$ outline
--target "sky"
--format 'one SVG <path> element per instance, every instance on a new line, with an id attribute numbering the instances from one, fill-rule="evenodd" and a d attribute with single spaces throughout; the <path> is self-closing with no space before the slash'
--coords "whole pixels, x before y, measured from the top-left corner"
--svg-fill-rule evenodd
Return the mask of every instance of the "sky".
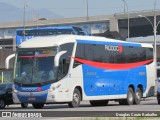
<path id="1" fill-rule="evenodd" d="M 112 14 L 124 12 L 124 8 L 127 12 L 127 8 L 126 5 L 127 4 L 129 13 L 130 12 L 134 11 L 149 10 L 153 10 L 154 8 L 154 4 L 155 0 L 6 0 L 0 0 L 0 2 L 6 3 L 14 6 L 18 8 L 23 10 L 24 6 L 24 2 L 29 6 L 33 8 L 35 10 L 33 11 L 38 11 L 38 9 L 48 9 L 48 10 L 53 12 L 58 15 L 65 17 L 63 18 L 79 17 L 86 16 L 87 14 L 86 4 L 87 2 L 85 1 L 88 1 L 88 14 L 89 16 L 100 15 L 110 15 Z M 3 14 L 3 12 L 8 11 L 14 11 L 14 9 L 10 9 L 0 8 L 0 14 Z M 156 0 L 156 9 L 160 9 L 160 0 Z M 126 3 L 124 7 L 124 1 Z M 38 13 L 36 14 L 42 14 L 40 13 L 36 12 Z M 25 9 L 30 9 L 28 8 L 27 8 Z"/>

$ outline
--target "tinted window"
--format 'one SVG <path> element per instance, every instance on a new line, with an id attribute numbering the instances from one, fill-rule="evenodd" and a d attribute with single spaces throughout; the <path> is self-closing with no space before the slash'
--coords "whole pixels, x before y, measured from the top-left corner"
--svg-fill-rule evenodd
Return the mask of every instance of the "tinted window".
<path id="1" fill-rule="evenodd" d="M 59 79 L 67 74 L 68 72 L 70 61 L 72 54 L 74 44 L 72 43 L 66 43 L 68 44 L 64 44 L 60 46 L 60 50 L 63 51 L 67 51 L 67 53 L 66 53 L 60 57 L 60 68 L 61 66 L 60 70 L 61 68 L 61 73 L 58 74 L 60 75 Z"/>
<path id="2" fill-rule="evenodd" d="M 5 90 L 5 89 L 7 85 L 5 84 L 0 84 L 0 90 Z"/>
<path id="3" fill-rule="evenodd" d="M 8 84 L 7 87 L 7 89 L 11 90 L 12 88 L 12 84 Z"/>
<path id="4" fill-rule="evenodd" d="M 151 48 L 146 48 L 146 58 L 147 60 L 152 59 L 153 59 L 153 49 Z"/>
<path id="5" fill-rule="evenodd" d="M 78 43 L 77 46 L 75 57 L 83 59 L 97 62 L 114 63 L 128 63 L 139 62 L 151 59 L 153 59 L 153 49 L 151 48 L 147 48 L 131 46 L 122 46 L 122 52 L 109 50 L 105 50 L 105 45 L 97 44 L 86 44 Z M 76 61 L 74 63 L 75 67 L 76 66 L 79 64 L 81 64 Z"/>
<path id="6" fill-rule="evenodd" d="M 66 51 L 68 52 L 64 55 L 66 56 L 62 56 L 66 59 L 70 59 L 70 56 L 72 56 L 72 53 L 74 44 L 72 43 L 68 43 L 66 44 L 60 45 L 60 51 Z"/>

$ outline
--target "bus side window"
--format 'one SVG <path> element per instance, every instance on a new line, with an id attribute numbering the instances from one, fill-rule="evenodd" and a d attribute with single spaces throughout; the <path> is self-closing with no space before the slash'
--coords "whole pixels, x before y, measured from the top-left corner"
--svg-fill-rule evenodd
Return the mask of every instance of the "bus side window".
<path id="1" fill-rule="evenodd" d="M 85 50 L 84 52 L 85 47 L 84 44 L 82 44 L 78 43 L 77 46 L 75 56 L 75 58 L 84 59 L 85 59 L 84 55 L 85 57 Z M 75 60 L 74 60 L 73 68 L 75 68 L 80 65 L 83 64 L 79 62 Z"/>
<path id="2" fill-rule="evenodd" d="M 69 61 L 68 63 L 66 59 L 63 59 L 62 62 L 63 67 L 63 71 L 62 71 L 64 76 L 65 75 L 66 75 L 68 71 L 69 67 Z"/>
<path id="3" fill-rule="evenodd" d="M 60 62 L 58 70 L 58 79 L 60 79 L 65 76 L 68 72 L 69 66 L 69 61 L 68 61 L 65 59 L 60 59 Z"/>

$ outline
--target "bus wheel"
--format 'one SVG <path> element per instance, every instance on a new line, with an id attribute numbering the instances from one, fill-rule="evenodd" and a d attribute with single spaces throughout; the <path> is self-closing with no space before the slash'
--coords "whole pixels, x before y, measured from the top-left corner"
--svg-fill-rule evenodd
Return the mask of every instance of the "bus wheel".
<path id="1" fill-rule="evenodd" d="M 0 99 L 0 108 L 3 108 L 1 109 L 5 108 L 6 105 L 4 100 L 2 99 Z"/>
<path id="2" fill-rule="evenodd" d="M 133 89 L 130 87 L 128 88 L 127 99 L 123 99 L 125 100 L 123 101 L 125 105 L 132 105 L 134 101 L 134 96 Z"/>
<path id="3" fill-rule="evenodd" d="M 69 107 L 76 108 L 74 107 L 79 107 L 81 99 L 81 95 L 78 89 L 76 87 L 73 93 L 73 97 L 72 102 L 70 102 L 68 103 Z"/>
<path id="4" fill-rule="evenodd" d="M 108 105 L 108 102 L 110 101 L 106 100 L 100 100 L 98 101 L 90 101 L 90 104 L 93 106 L 104 106 Z"/>
<path id="5" fill-rule="evenodd" d="M 135 94 L 134 98 L 135 96 L 134 100 L 134 104 L 140 104 L 141 99 L 142 95 L 142 90 L 141 92 L 140 88 L 138 88 L 135 93 Z"/>
<path id="6" fill-rule="evenodd" d="M 44 103 L 32 103 L 32 106 L 36 109 L 40 109 L 44 107 Z"/>
<path id="7" fill-rule="evenodd" d="M 28 107 L 28 103 L 21 103 L 21 107 L 23 108 L 27 108 Z"/>

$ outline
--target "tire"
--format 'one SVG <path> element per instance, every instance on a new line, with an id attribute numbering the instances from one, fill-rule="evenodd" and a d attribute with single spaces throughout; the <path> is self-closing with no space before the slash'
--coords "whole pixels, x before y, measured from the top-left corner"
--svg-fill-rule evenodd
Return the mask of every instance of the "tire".
<path id="1" fill-rule="evenodd" d="M 98 101 L 90 101 L 90 104 L 93 106 L 104 106 L 108 105 L 108 102 L 110 101 L 106 100 L 100 100 Z"/>
<path id="2" fill-rule="evenodd" d="M 2 99 L 0 99 L 0 108 L 3 109 L 4 109 L 6 105 L 4 100 Z"/>
<path id="3" fill-rule="evenodd" d="M 158 104 L 160 105 L 160 99 L 157 99 Z"/>
<path id="4" fill-rule="evenodd" d="M 81 99 L 81 95 L 78 89 L 76 87 L 73 93 L 73 97 L 72 102 L 70 102 L 69 101 L 68 106 L 72 108 L 79 107 Z"/>
<path id="5" fill-rule="evenodd" d="M 138 105 L 139 103 L 140 105 L 142 94 L 142 92 L 140 88 L 138 88 L 135 93 L 134 96 L 134 104 Z"/>
<path id="6" fill-rule="evenodd" d="M 28 107 L 28 103 L 21 103 L 21 107 L 23 108 L 27 108 Z"/>
<path id="7" fill-rule="evenodd" d="M 134 99 L 134 93 L 132 88 L 130 86 L 128 89 L 127 97 L 128 98 L 123 100 L 125 106 L 126 105 L 133 105 Z"/>
<path id="8" fill-rule="evenodd" d="M 36 109 L 42 109 L 44 107 L 44 103 L 32 103 L 32 106 Z"/>

